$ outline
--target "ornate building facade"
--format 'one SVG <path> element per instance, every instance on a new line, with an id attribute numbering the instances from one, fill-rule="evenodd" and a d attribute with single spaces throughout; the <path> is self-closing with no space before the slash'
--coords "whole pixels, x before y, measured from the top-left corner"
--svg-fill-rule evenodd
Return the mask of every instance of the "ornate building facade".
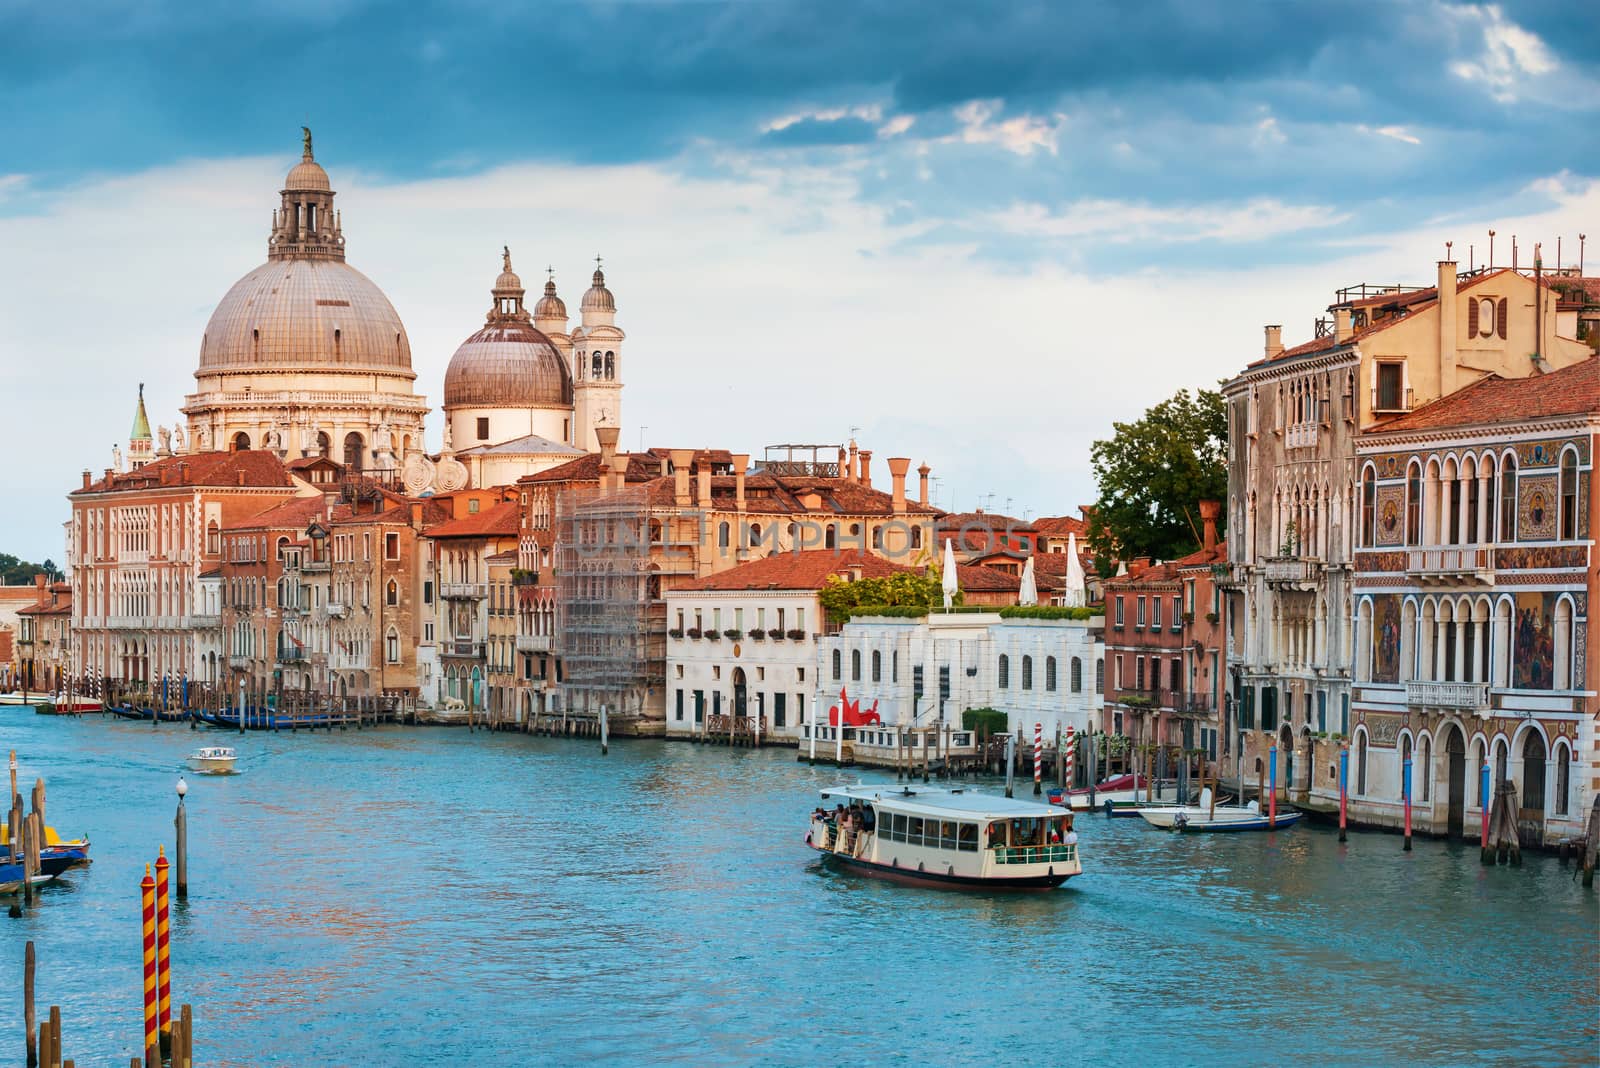
<path id="1" fill-rule="evenodd" d="M 422 450 L 426 400 L 415 393 L 409 341 L 399 316 L 380 288 L 345 260 L 346 243 L 328 174 L 313 158 L 310 132 L 306 130 L 302 161 L 289 172 L 273 215 L 266 262 L 235 283 L 215 309 L 202 338 L 196 392 L 186 398 L 187 437 L 171 444 L 174 452 L 264 448 L 286 459 L 323 454 L 356 471 L 397 471 L 409 453 Z"/>

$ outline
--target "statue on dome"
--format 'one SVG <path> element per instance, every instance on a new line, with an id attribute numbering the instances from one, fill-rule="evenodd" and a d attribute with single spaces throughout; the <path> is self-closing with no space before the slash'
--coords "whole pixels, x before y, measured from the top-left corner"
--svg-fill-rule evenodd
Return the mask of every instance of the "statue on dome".
<path id="1" fill-rule="evenodd" d="M 182 453 L 184 450 L 184 436 L 181 424 L 175 424 L 172 431 L 172 436 L 173 448 L 176 453 Z"/>
<path id="2" fill-rule="evenodd" d="M 203 452 L 210 451 L 210 431 L 206 424 L 202 423 L 197 426 L 195 430 L 195 438 L 198 449 L 198 451 Z"/>
<path id="3" fill-rule="evenodd" d="M 511 259 L 508 245 L 503 247 L 503 268 L 505 272 L 511 272 L 512 268 L 511 263 Z"/>
<path id="4" fill-rule="evenodd" d="M 122 452 L 119 445 L 114 444 L 112 448 L 113 456 L 113 463 L 112 465 L 113 471 L 120 473 L 122 470 Z"/>
<path id="5" fill-rule="evenodd" d="M 171 431 L 164 425 L 160 425 L 157 429 L 158 437 L 160 441 L 160 452 L 164 455 L 171 454 Z"/>
<path id="6" fill-rule="evenodd" d="M 268 429 L 263 444 L 263 448 L 269 451 L 279 451 L 282 447 L 281 440 L 281 436 L 277 427 L 273 426 Z"/>
<path id="7" fill-rule="evenodd" d="M 308 127 L 302 125 L 303 137 L 303 150 L 304 158 L 309 160 L 313 158 L 312 143 L 312 134 Z"/>

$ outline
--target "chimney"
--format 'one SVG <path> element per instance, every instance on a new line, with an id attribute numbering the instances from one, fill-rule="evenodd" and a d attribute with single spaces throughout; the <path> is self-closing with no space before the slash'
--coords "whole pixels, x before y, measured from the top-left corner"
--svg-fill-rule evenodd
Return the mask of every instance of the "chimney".
<path id="1" fill-rule="evenodd" d="M 837 472 L 837 477 L 848 480 L 849 474 L 847 455 L 846 450 L 841 446 L 838 451 Z"/>
<path id="2" fill-rule="evenodd" d="M 852 482 L 857 482 L 859 478 L 859 456 L 856 442 L 852 439 L 848 446 L 848 458 L 847 479 Z"/>
<path id="3" fill-rule="evenodd" d="M 1217 543 L 1217 528 L 1222 506 L 1220 501 L 1212 500 L 1201 500 L 1198 505 L 1203 524 L 1203 549 L 1209 550 L 1215 547 Z"/>
<path id="4" fill-rule="evenodd" d="M 410 522 L 414 529 L 420 530 L 422 523 L 422 502 L 418 501 L 411 501 L 409 504 Z"/>
<path id="5" fill-rule="evenodd" d="M 91 472 L 87 469 L 83 469 L 82 474 L 82 489 L 87 490 L 89 489 L 92 483 L 92 479 Z"/>
<path id="6" fill-rule="evenodd" d="M 35 585 L 38 590 L 42 592 L 46 586 L 46 576 L 42 573 L 36 573 L 34 577 L 35 581 Z"/>
<path id="7" fill-rule="evenodd" d="M 1343 344 L 1349 340 L 1351 333 L 1351 309 L 1341 307 L 1334 310 L 1334 344 Z"/>
<path id="8" fill-rule="evenodd" d="M 1274 358 L 1284 351 L 1284 346 L 1282 342 L 1282 326 L 1278 324 L 1265 325 L 1265 336 L 1264 357 L 1269 360 Z"/>
<path id="9" fill-rule="evenodd" d="M 246 477 L 245 473 L 242 469 L 237 472 L 237 484 L 241 487 L 245 486 L 246 482 Z"/>
<path id="10" fill-rule="evenodd" d="M 733 454 L 732 459 L 735 477 L 736 509 L 742 513 L 746 507 L 746 473 L 749 463 L 749 454 Z"/>
<path id="11" fill-rule="evenodd" d="M 1439 364 L 1439 395 L 1444 396 L 1454 392 L 1456 388 L 1458 322 L 1457 317 L 1457 265 L 1452 260 L 1438 261 L 1437 291 L 1438 295 Z"/>
<path id="12" fill-rule="evenodd" d="M 872 454 L 870 450 L 860 450 L 858 455 L 859 463 L 859 479 L 862 485 L 869 488 L 871 487 L 870 463 Z"/>
<path id="13" fill-rule="evenodd" d="M 620 427 L 610 426 L 600 426 L 595 428 L 595 435 L 600 447 L 601 490 L 620 488 L 621 480 L 613 469 L 616 456 L 616 447 L 620 431 Z"/>
<path id="14" fill-rule="evenodd" d="M 893 512 L 897 515 L 902 515 L 907 511 L 906 492 L 906 478 L 910 464 L 909 458 L 890 457 L 887 461 L 892 481 L 892 502 Z"/>
<path id="15" fill-rule="evenodd" d="M 690 503 L 690 491 L 689 486 L 690 466 L 694 455 L 693 450 L 681 449 L 672 449 L 670 455 L 674 478 L 674 502 L 677 507 L 688 507 Z"/>
<path id="16" fill-rule="evenodd" d="M 711 488 L 711 466 L 709 460 L 696 464 L 697 486 L 697 505 L 703 509 L 709 509 L 712 501 Z"/>
<path id="17" fill-rule="evenodd" d="M 931 469 L 928 464 L 924 463 L 918 467 L 919 479 L 919 504 L 925 506 L 929 505 L 929 480 Z"/>

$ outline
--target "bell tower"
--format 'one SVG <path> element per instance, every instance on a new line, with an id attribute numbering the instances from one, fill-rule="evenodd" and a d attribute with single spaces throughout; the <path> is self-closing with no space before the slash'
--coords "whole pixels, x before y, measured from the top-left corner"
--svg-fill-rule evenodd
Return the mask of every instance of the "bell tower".
<path id="1" fill-rule="evenodd" d="M 621 427 L 621 351 L 625 333 L 615 325 L 615 299 L 607 285 L 597 256 L 597 267 L 580 306 L 581 323 L 572 335 L 572 360 L 575 410 L 572 445 L 590 452 L 600 452 L 597 427 Z"/>

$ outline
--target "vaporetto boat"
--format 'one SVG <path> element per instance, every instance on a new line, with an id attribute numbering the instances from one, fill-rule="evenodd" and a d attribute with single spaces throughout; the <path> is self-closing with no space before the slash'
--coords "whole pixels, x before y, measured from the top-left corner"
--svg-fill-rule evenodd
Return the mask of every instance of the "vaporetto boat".
<path id="1" fill-rule="evenodd" d="M 1082 872 L 1072 816 L 1048 805 L 985 794 L 959 788 L 858 784 L 832 787 L 820 791 L 824 806 L 814 811 L 806 842 L 830 861 L 862 873 L 910 884 L 989 889 L 1051 889 Z"/>

